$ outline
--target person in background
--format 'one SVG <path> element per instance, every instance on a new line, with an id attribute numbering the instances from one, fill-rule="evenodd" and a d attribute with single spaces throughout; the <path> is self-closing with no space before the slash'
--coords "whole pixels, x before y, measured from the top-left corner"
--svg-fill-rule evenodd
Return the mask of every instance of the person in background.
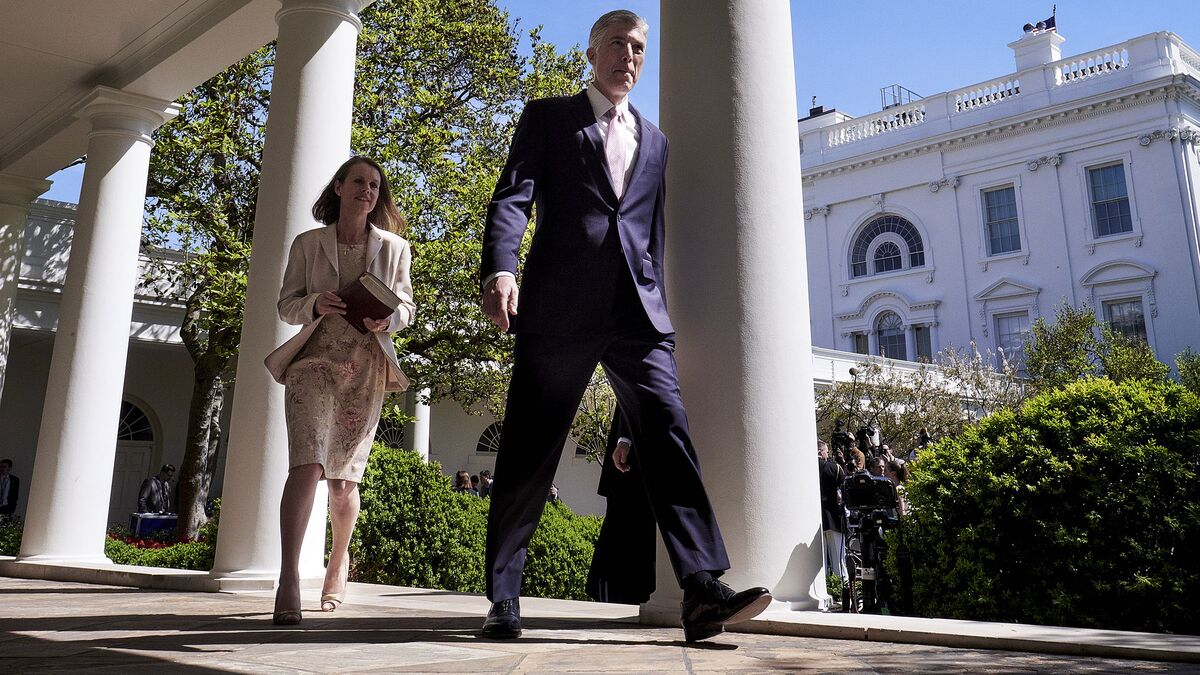
<path id="1" fill-rule="evenodd" d="M 594 550 L 586 584 L 587 595 L 596 601 L 627 604 L 642 604 L 648 600 L 656 586 L 656 567 L 657 523 L 627 430 L 618 406 L 614 411 L 606 446 L 606 453 L 597 490 L 606 500 L 606 509 Z"/>
<path id="2" fill-rule="evenodd" d="M 398 234 L 405 224 L 394 202 L 386 175 L 378 163 L 366 157 L 352 157 L 339 167 L 314 204 L 311 215 L 325 226 L 301 232 L 292 243 L 277 306 L 281 320 L 303 328 L 266 358 L 265 364 L 275 380 L 285 386 L 284 399 L 289 451 L 289 466 L 280 506 L 281 572 L 272 621 L 278 625 L 295 625 L 301 622 L 299 567 L 300 549 L 313 506 L 317 482 L 326 480 L 328 488 L 332 542 L 320 600 L 321 611 L 335 611 L 344 601 L 349 569 L 349 544 L 360 509 L 358 486 L 365 471 L 385 392 L 406 390 L 408 382 L 397 361 L 392 334 L 410 325 L 416 312 L 410 278 L 411 252 L 409 243 Z M 363 272 L 370 272 L 401 299 L 392 314 L 379 319 L 363 318 L 361 325 L 352 327 L 344 318 L 347 305 L 337 293 L 359 279 Z"/>
<path id="3" fill-rule="evenodd" d="M 906 497 L 904 484 L 907 480 L 909 475 L 908 463 L 901 459 L 893 459 L 885 463 L 883 470 L 883 475 L 893 482 L 896 487 L 899 504 L 899 512 L 902 517 L 908 515 L 908 506 L 906 501 Z"/>
<path id="4" fill-rule="evenodd" d="M 847 476 L 841 466 L 830 457 L 830 447 L 823 441 L 818 440 L 818 467 L 825 553 L 826 574 L 837 574 L 843 581 L 848 578 L 845 563 L 844 536 L 844 511 L 842 505 L 841 486 Z"/>
<path id="5" fill-rule="evenodd" d="M 471 475 L 467 470 L 459 470 L 455 475 L 452 487 L 452 491 L 457 493 L 479 495 L 476 489 L 472 486 Z"/>
<path id="6" fill-rule="evenodd" d="M 175 472 L 175 467 L 170 464 L 164 464 L 155 476 L 146 478 L 140 486 L 137 505 L 137 512 L 158 514 L 165 513 L 171 513 L 171 488 L 169 482 Z"/>
<path id="7" fill-rule="evenodd" d="M 885 460 L 881 457 L 875 456 L 867 459 L 866 464 L 867 471 L 873 476 L 883 477 L 884 471 Z"/>
<path id="8" fill-rule="evenodd" d="M 20 482 L 18 478 L 10 473 L 13 466 L 12 459 L 0 459 L 0 516 L 14 516 L 19 498 L 19 488 Z"/>
<path id="9" fill-rule="evenodd" d="M 479 477 L 480 481 L 479 486 L 479 497 L 489 497 L 491 493 L 493 481 L 492 471 L 485 469 L 480 472 Z"/>

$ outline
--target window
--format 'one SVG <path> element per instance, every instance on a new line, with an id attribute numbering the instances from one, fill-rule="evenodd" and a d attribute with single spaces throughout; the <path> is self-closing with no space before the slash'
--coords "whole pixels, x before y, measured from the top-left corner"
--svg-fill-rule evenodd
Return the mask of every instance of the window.
<path id="1" fill-rule="evenodd" d="M 901 252 L 898 246 L 894 243 L 889 241 L 881 244 L 876 250 L 874 256 L 874 263 L 875 273 L 879 273 L 902 269 L 903 265 L 901 257 Z"/>
<path id="2" fill-rule="evenodd" d="M 392 448 L 400 449 L 404 448 L 405 432 L 405 427 L 396 420 L 391 418 L 381 418 L 377 427 L 374 439 L 375 441 Z"/>
<path id="3" fill-rule="evenodd" d="M 932 362 L 933 355 L 932 352 L 931 329 L 929 325 L 918 325 L 914 327 L 914 337 L 916 357 L 918 361 Z"/>
<path id="4" fill-rule="evenodd" d="M 502 422 L 497 421 L 486 428 L 481 434 L 477 444 L 476 453 L 494 453 L 498 452 L 502 426 Z"/>
<path id="5" fill-rule="evenodd" d="M 1123 164 L 1114 164 L 1107 166 L 1088 169 L 1088 174 L 1096 238 L 1132 231 L 1132 221 Z"/>
<path id="6" fill-rule="evenodd" d="M 1020 250 L 1021 246 L 1016 205 L 1015 190 L 1013 186 L 983 191 L 984 211 L 988 242 L 988 255 L 997 255 Z"/>
<path id="7" fill-rule="evenodd" d="M 880 355 L 889 358 L 902 360 L 907 359 L 907 351 L 903 320 L 895 313 L 890 311 L 881 314 L 876 323 L 878 335 L 878 342 Z"/>
<path id="8" fill-rule="evenodd" d="M 925 262 L 922 239 L 914 226 L 903 218 L 893 215 L 885 215 L 877 218 L 866 225 L 855 239 L 851 251 L 851 277 L 856 278 L 868 275 L 868 257 L 874 243 L 880 236 L 893 235 L 889 240 L 875 247 L 872 259 L 875 264 L 873 273 L 877 273 L 907 268 L 924 266 Z"/>
<path id="9" fill-rule="evenodd" d="M 866 355 L 870 353 L 869 346 L 869 339 L 867 333 L 853 333 L 853 349 L 855 353 Z"/>
<path id="10" fill-rule="evenodd" d="M 1129 338 L 1136 338 L 1146 342 L 1147 338 L 1146 328 L 1141 299 L 1126 299 L 1113 301 L 1103 302 L 1104 318 L 1112 330 Z"/>
<path id="11" fill-rule="evenodd" d="M 994 318 L 996 329 L 996 346 L 1003 351 L 1003 358 L 1023 369 L 1024 365 L 1024 346 L 1029 334 L 1029 320 L 1027 312 L 998 315 Z"/>
<path id="12" fill-rule="evenodd" d="M 146 414 L 136 405 L 128 401 L 123 400 L 121 404 L 117 438 L 118 441 L 154 441 L 153 429 L 150 421 Z"/>

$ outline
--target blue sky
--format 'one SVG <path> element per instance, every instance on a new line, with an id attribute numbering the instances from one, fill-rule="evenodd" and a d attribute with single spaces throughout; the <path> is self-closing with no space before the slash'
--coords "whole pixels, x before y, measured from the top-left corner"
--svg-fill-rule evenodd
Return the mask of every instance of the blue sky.
<path id="1" fill-rule="evenodd" d="M 925 96 L 977 83 L 1014 71 L 1013 53 L 1006 44 L 1021 37 L 1023 24 L 1050 17 L 1052 2 L 1022 0 L 998 2 L 860 0 L 856 1 L 791 0 L 796 94 L 801 117 L 805 114 L 814 95 L 818 104 L 857 116 L 875 112 L 880 109 L 879 88 L 896 83 Z M 1058 2 L 1057 21 L 1064 56 L 1085 52 L 1151 32 L 1169 30 L 1200 51 L 1200 14 L 1196 0 L 1150 0 L 1139 2 L 1108 0 L 1068 0 Z M 624 6 L 643 15 L 651 25 L 647 63 L 632 100 L 649 119 L 658 121 L 658 40 L 660 0 L 624 0 L 621 4 L 592 0 L 496 0 L 524 30 L 542 24 L 544 38 L 564 48 L 577 44 L 584 46 L 591 23 L 604 12 Z M 55 184 L 45 198 L 77 202 L 82 166 L 52 176 Z"/>

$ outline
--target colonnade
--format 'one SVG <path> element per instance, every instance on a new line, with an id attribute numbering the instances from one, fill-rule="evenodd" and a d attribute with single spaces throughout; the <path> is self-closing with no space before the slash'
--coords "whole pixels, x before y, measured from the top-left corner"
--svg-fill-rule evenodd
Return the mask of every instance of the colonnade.
<path id="1" fill-rule="evenodd" d="M 667 2 L 661 8 L 662 66 L 662 127 L 670 138 L 667 262 L 672 313 L 679 335 L 680 377 L 707 482 L 734 563 L 728 579 L 735 586 L 766 585 L 795 609 L 815 608 L 825 600 L 816 463 L 807 284 L 789 9 L 785 2 Z M 291 239 L 314 225 L 308 209 L 333 170 L 349 153 L 358 13 L 370 0 L 283 0 L 277 17 L 278 43 L 256 215 L 255 234 L 232 413 L 214 579 L 273 580 L 279 570 L 278 505 L 286 473 L 286 440 L 282 391 L 262 366 L 263 357 L 297 330 L 278 321 L 275 306 Z M 50 371 L 20 560 L 102 563 L 105 519 L 126 355 L 152 131 L 176 113 L 174 104 L 99 87 L 80 110 L 92 123 L 77 226 Z M 45 183 L 0 174 L 0 309 L 8 317 L 16 284 L 11 265 L 31 199 Z M 324 536 L 324 499 L 318 499 L 306 542 L 301 574 L 320 577 Z M 678 590 L 660 570 L 659 592 L 642 611 L 647 622 L 675 622 L 678 617 Z M 414 431 L 428 447 L 428 410 Z M 0 342 L 8 335 L 8 319 L 0 317 Z"/>

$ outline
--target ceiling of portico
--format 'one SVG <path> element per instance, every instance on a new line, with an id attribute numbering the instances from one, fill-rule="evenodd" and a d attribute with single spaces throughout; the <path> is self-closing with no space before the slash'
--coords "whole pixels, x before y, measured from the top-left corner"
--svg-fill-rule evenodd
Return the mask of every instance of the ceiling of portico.
<path id="1" fill-rule="evenodd" d="M 171 101 L 276 36 L 274 17 L 280 0 L 17 0 L 0 3 L 0 171 L 35 178 L 45 177 L 86 153 L 87 127 L 77 116 L 80 101 L 99 84 L 145 96 Z"/>

